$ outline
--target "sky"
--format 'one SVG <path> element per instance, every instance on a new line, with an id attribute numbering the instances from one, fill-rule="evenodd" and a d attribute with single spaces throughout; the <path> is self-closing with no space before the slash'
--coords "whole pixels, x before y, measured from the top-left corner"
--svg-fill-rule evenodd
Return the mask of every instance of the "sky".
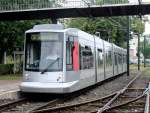
<path id="1" fill-rule="evenodd" d="M 145 24 L 145 33 L 143 34 L 147 34 L 145 35 L 150 34 L 150 22 L 147 22 Z M 150 21 L 150 15 L 148 15 L 149 21 Z"/>
<path id="2" fill-rule="evenodd" d="M 143 34 L 150 34 L 150 22 L 147 22 L 145 24 L 145 33 Z M 150 2 L 150 0 L 141 0 L 144 2 Z M 150 21 L 150 15 L 148 15 L 149 21 Z"/>

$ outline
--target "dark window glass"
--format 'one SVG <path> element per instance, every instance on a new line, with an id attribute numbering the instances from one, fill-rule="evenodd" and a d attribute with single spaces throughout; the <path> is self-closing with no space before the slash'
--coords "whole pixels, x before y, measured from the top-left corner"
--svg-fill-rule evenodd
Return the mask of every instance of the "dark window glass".
<path id="1" fill-rule="evenodd" d="M 115 53 L 115 65 L 117 65 L 117 53 Z"/>
<path id="2" fill-rule="evenodd" d="M 122 56 L 123 55 L 119 54 L 118 55 L 119 64 L 122 64 Z"/>
<path id="3" fill-rule="evenodd" d="M 124 55 L 124 64 L 126 64 L 126 55 Z"/>
<path id="4" fill-rule="evenodd" d="M 103 66 L 103 54 L 102 49 L 98 49 L 97 52 L 98 64 L 98 68 L 104 67 Z"/>
<path id="5" fill-rule="evenodd" d="M 106 66 L 108 67 L 112 65 L 112 55 L 111 51 L 107 51 L 106 56 Z"/>
<path id="6" fill-rule="evenodd" d="M 66 69 L 67 71 L 72 70 L 73 70 L 73 53 L 74 41 L 73 37 L 68 37 L 66 40 Z"/>
<path id="7" fill-rule="evenodd" d="M 32 71 L 39 71 L 47 69 L 45 70 L 49 71 L 58 71 L 62 70 L 63 58 L 63 41 L 62 34 L 58 33 L 44 32 L 40 32 L 42 33 L 28 33 L 26 39 L 25 57 L 25 70 Z"/>
<path id="8" fill-rule="evenodd" d="M 80 69 L 89 69 L 94 67 L 94 57 L 91 47 L 87 46 L 83 47 L 80 45 Z"/>

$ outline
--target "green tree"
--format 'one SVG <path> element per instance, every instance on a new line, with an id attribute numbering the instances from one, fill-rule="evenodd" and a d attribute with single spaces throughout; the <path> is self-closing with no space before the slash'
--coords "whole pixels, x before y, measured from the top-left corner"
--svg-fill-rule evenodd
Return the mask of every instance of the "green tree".
<path id="1" fill-rule="evenodd" d="M 5 51 L 9 54 L 11 55 L 14 50 L 16 50 L 16 46 L 17 47 L 23 48 L 24 40 L 24 35 L 25 31 L 32 28 L 34 26 L 32 25 L 43 23 L 41 24 L 45 23 L 49 23 L 52 21 L 46 20 L 32 20 L 28 21 L 21 21 L 7 22 L 9 21 L 4 22 L 0 22 L 0 32 L 1 30 L 0 35 L 0 63 L 3 63 L 3 56 Z"/>
<path id="2" fill-rule="evenodd" d="M 0 44 L 0 63 L 3 63 L 3 56 L 5 51 L 7 51 L 8 54 L 12 54 L 12 53 L 16 48 L 17 47 L 23 47 L 24 37 L 24 32 L 28 29 L 32 28 L 33 26 L 33 25 L 42 23 L 51 23 L 51 21 L 47 20 L 31 20 L 29 21 L 16 21 L 10 22 L 8 21 L 0 22 Z M 57 1 L 55 0 L 22 0 L 1 0 L 0 2 L 0 6 L 2 10 L 12 10 L 25 9 L 29 9 L 42 8 L 51 7 L 60 6 L 60 4 L 55 2 Z M 63 1 L 65 0 L 61 0 Z"/>
<path id="3" fill-rule="evenodd" d="M 101 18 L 93 18 L 95 19 L 85 18 L 71 19 L 67 22 L 67 26 L 69 27 L 73 27 L 78 28 L 82 30 L 91 34 L 95 34 L 95 32 L 99 31 L 101 34 L 101 38 L 105 40 L 111 39 L 113 43 L 117 44 L 119 46 L 126 47 L 125 40 L 126 42 L 127 32 L 127 17 L 103 17 Z M 138 33 L 143 33 L 144 31 L 144 25 L 143 21 L 142 21 L 137 17 L 132 17 L 131 20 L 131 30 L 135 33 L 140 32 Z"/>
<path id="4" fill-rule="evenodd" d="M 66 24 L 70 27 L 75 27 L 87 32 L 93 34 L 97 31 L 100 31 L 101 35 L 101 38 L 108 40 L 108 38 L 112 40 L 112 42 L 113 42 L 120 46 L 125 47 L 126 47 L 125 41 L 127 36 L 127 17 L 106 17 L 104 18 L 97 18 L 93 19 L 85 18 L 72 19 Z M 132 31 L 136 33 L 143 33 L 144 29 L 144 23 L 137 17 L 135 16 L 131 18 L 131 23 L 132 21 L 131 27 Z M 124 3 L 128 3 L 128 0 L 95 0 L 96 4 L 100 5 L 103 4 L 109 4 Z"/>
<path id="5" fill-rule="evenodd" d="M 136 35 L 137 33 L 142 34 L 144 32 L 145 26 L 144 22 L 138 17 L 137 16 L 133 16 L 131 19 L 131 29 Z"/>
<path id="6" fill-rule="evenodd" d="M 140 42 L 140 52 L 144 55 L 145 59 L 150 59 L 150 40 L 146 39 L 145 44 L 145 51 L 144 48 L 144 41 Z"/>

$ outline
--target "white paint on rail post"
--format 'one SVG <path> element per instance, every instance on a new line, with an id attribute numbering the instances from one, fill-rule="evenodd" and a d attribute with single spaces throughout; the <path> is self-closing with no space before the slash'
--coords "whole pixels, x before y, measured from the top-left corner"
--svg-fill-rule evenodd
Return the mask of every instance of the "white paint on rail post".
<path id="1" fill-rule="evenodd" d="M 146 93 L 146 97 L 145 108 L 144 113 L 149 113 L 149 101 L 150 89 L 150 83 L 149 81 L 148 91 Z"/>

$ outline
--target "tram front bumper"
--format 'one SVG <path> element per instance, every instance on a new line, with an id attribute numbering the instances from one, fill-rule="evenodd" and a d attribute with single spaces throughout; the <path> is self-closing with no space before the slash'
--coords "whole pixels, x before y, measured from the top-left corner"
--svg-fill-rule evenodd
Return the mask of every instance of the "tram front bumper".
<path id="1" fill-rule="evenodd" d="M 60 83 L 49 83 L 33 82 L 22 82 L 20 86 L 20 90 L 23 92 L 39 93 L 68 93 L 78 90 L 79 82 L 77 81 L 72 81 L 74 82 Z"/>

